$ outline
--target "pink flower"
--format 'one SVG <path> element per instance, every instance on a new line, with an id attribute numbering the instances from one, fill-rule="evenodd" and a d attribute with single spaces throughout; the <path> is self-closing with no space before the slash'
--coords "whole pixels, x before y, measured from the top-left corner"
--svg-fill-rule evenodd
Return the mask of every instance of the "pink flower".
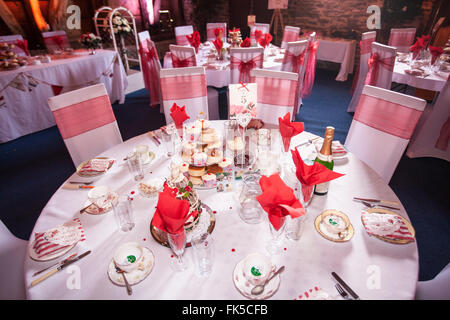
<path id="1" fill-rule="evenodd" d="M 242 113 L 244 111 L 244 107 L 241 105 L 232 105 L 230 108 L 230 114 L 235 114 Z"/>
<path id="2" fill-rule="evenodd" d="M 250 110 L 250 111 L 252 118 L 256 118 L 257 116 L 257 110 L 255 107 Z"/>

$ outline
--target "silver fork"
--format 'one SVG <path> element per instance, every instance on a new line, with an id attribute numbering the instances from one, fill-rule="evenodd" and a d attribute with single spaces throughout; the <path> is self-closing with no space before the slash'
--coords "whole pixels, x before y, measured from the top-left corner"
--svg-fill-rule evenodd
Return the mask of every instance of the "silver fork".
<path id="1" fill-rule="evenodd" d="M 352 300 L 349 297 L 349 296 L 343 289 L 340 284 L 336 284 L 335 287 L 340 295 L 346 300 Z"/>
<path id="2" fill-rule="evenodd" d="M 71 184 L 78 184 L 89 185 L 93 183 L 93 181 L 84 182 L 70 181 L 68 182 Z"/>

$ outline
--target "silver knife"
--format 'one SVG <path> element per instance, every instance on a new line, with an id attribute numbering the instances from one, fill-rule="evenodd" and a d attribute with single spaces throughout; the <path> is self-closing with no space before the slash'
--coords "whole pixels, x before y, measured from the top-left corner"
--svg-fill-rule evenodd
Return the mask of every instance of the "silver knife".
<path id="1" fill-rule="evenodd" d="M 31 283 L 30 287 L 32 287 L 36 285 L 46 279 L 53 275 L 59 271 L 60 271 L 69 265 L 81 259 L 91 253 L 90 249 L 89 251 L 88 251 L 69 261 L 61 265 L 47 273 L 32 282 Z"/>
<path id="2" fill-rule="evenodd" d="M 33 277 L 45 271 L 58 265 L 62 265 L 66 263 L 77 255 L 77 253 L 75 253 L 73 254 L 67 258 L 60 262 L 58 262 L 48 267 L 34 273 L 33 276 Z"/>
<path id="3" fill-rule="evenodd" d="M 339 277 L 335 272 L 332 272 L 331 274 L 348 293 L 356 300 L 360 300 L 359 296 Z"/>

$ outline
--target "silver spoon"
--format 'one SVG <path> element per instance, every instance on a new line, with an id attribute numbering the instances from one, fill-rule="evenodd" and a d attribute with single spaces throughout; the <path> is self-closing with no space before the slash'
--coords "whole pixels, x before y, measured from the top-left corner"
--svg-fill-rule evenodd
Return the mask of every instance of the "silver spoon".
<path id="1" fill-rule="evenodd" d="M 125 275 L 125 272 L 117 266 L 116 262 L 114 261 L 115 268 L 117 273 L 123 274 L 122 275 L 125 282 L 126 287 L 128 295 L 130 295 L 132 294 L 132 290 L 130 285 L 129 284 Z"/>
<path id="2" fill-rule="evenodd" d="M 265 285 L 277 275 L 283 271 L 284 271 L 285 267 L 286 266 L 282 266 L 268 279 L 262 284 L 260 285 L 258 285 L 252 288 L 251 293 L 253 295 L 258 295 L 262 293 L 264 291 Z"/>

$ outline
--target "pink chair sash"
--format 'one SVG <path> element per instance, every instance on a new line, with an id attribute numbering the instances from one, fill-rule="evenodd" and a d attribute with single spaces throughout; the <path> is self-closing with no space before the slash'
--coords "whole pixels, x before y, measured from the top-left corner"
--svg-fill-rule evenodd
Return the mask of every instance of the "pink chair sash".
<path id="1" fill-rule="evenodd" d="M 262 68 L 264 59 L 263 54 L 261 54 L 245 62 L 234 56 L 231 56 L 230 63 L 230 69 L 234 69 L 238 68 L 238 69 L 240 73 L 239 78 L 239 82 L 246 83 L 250 82 L 250 71 L 255 68 Z"/>
<path id="2" fill-rule="evenodd" d="M 66 107 L 53 111 L 53 115 L 57 124 L 63 139 L 68 139 L 116 121 L 110 102 L 108 95 L 105 95 L 88 100 Z"/>
<path id="3" fill-rule="evenodd" d="M 303 52 L 297 55 L 295 55 L 292 53 L 288 51 L 286 51 L 283 59 L 283 64 L 291 63 L 292 67 L 292 71 L 291 72 L 295 73 L 299 73 L 300 69 L 300 65 L 301 67 L 304 63 L 304 58 L 306 50 L 303 51 Z"/>
<path id="4" fill-rule="evenodd" d="M 203 73 L 202 75 L 183 75 L 171 77 L 161 78 L 161 90 L 164 100 L 171 100 L 188 99 L 202 97 L 207 96 L 207 88 L 206 77 Z"/>
<path id="5" fill-rule="evenodd" d="M 299 37 L 299 34 L 294 31 L 290 30 L 285 30 L 283 36 L 282 42 L 291 42 L 298 41 Z"/>
<path id="6" fill-rule="evenodd" d="M 445 151 L 447 150 L 450 138 L 450 116 L 445 123 L 443 125 L 440 131 L 440 134 L 435 144 L 435 147 L 440 150 Z"/>
<path id="7" fill-rule="evenodd" d="M 193 55 L 189 57 L 184 59 L 180 59 L 173 53 L 171 54 L 172 60 L 172 64 L 174 68 L 187 67 L 189 67 L 196 66 L 196 62 L 195 55 Z"/>
<path id="8" fill-rule="evenodd" d="M 421 111 L 368 95 L 362 94 L 355 112 L 354 119 L 368 126 L 383 132 L 408 140 L 411 136 L 422 113 Z"/>
<path id="9" fill-rule="evenodd" d="M 160 97 L 160 89 L 159 74 L 158 70 L 157 65 L 159 58 L 155 47 L 153 46 L 150 48 L 144 44 L 144 46 L 140 44 L 139 49 L 139 53 L 141 57 L 143 73 L 145 88 L 149 91 L 150 97 L 150 105 L 155 106 L 159 104 L 161 100 Z"/>
<path id="10" fill-rule="evenodd" d="M 315 72 L 316 60 L 317 50 L 319 45 L 319 41 L 313 41 L 311 42 L 310 42 L 307 51 L 308 49 L 308 56 L 305 73 L 305 77 L 303 83 L 301 94 L 301 97 L 304 98 L 309 96 L 312 90 L 313 84 L 314 86 Z"/>
<path id="11" fill-rule="evenodd" d="M 369 68 L 365 81 L 365 85 L 369 85 L 376 86 L 376 84 L 378 80 L 378 75 L 380 66 L 390 71 L 393 71 L 395 62 L 395 56 L 389 57 L 382 59 L 380 58 L 378 53 L 374 51 L 368 61 L 368 64 Z"/>
<path id="12" fill-rule="evenodd" d="M 186 35 L 177 35 L 176 37 L 176 41 L 177 45 L 184 46 L 189 45 L 189 42 L 187 38 L 186 39 Z"/>
<path id="13" fill-rule="evenodd" d="M 286 106 L 293 107 L 296 99 L 297 81 L 286 79 L 281 79 L 261 77 L 252 77 L 251 82 L 257 83 L 258 93 L 258 103 L 268 104 L 272 105 L 281 106 Z"/>
<path id="14" fill-rule="evenodd" d="M 393 32 L 390 36 L 388 44 L 390 46 L 395 46 L 393 47 L 402 46 L 409 46 L 413 43 L 415 34 L 415 32 Z"/>
<path id="15" fill-rule="evenodd" d="M 369 38 L 360 41 L 360 55 L 363 55 L 371 53 L 372 44 L 375 40 L 375 38 Z M 350 92 L 351 92 L 352 96 L 359 80 L 360 65 L 358 63 L 357 67 Z"/>

